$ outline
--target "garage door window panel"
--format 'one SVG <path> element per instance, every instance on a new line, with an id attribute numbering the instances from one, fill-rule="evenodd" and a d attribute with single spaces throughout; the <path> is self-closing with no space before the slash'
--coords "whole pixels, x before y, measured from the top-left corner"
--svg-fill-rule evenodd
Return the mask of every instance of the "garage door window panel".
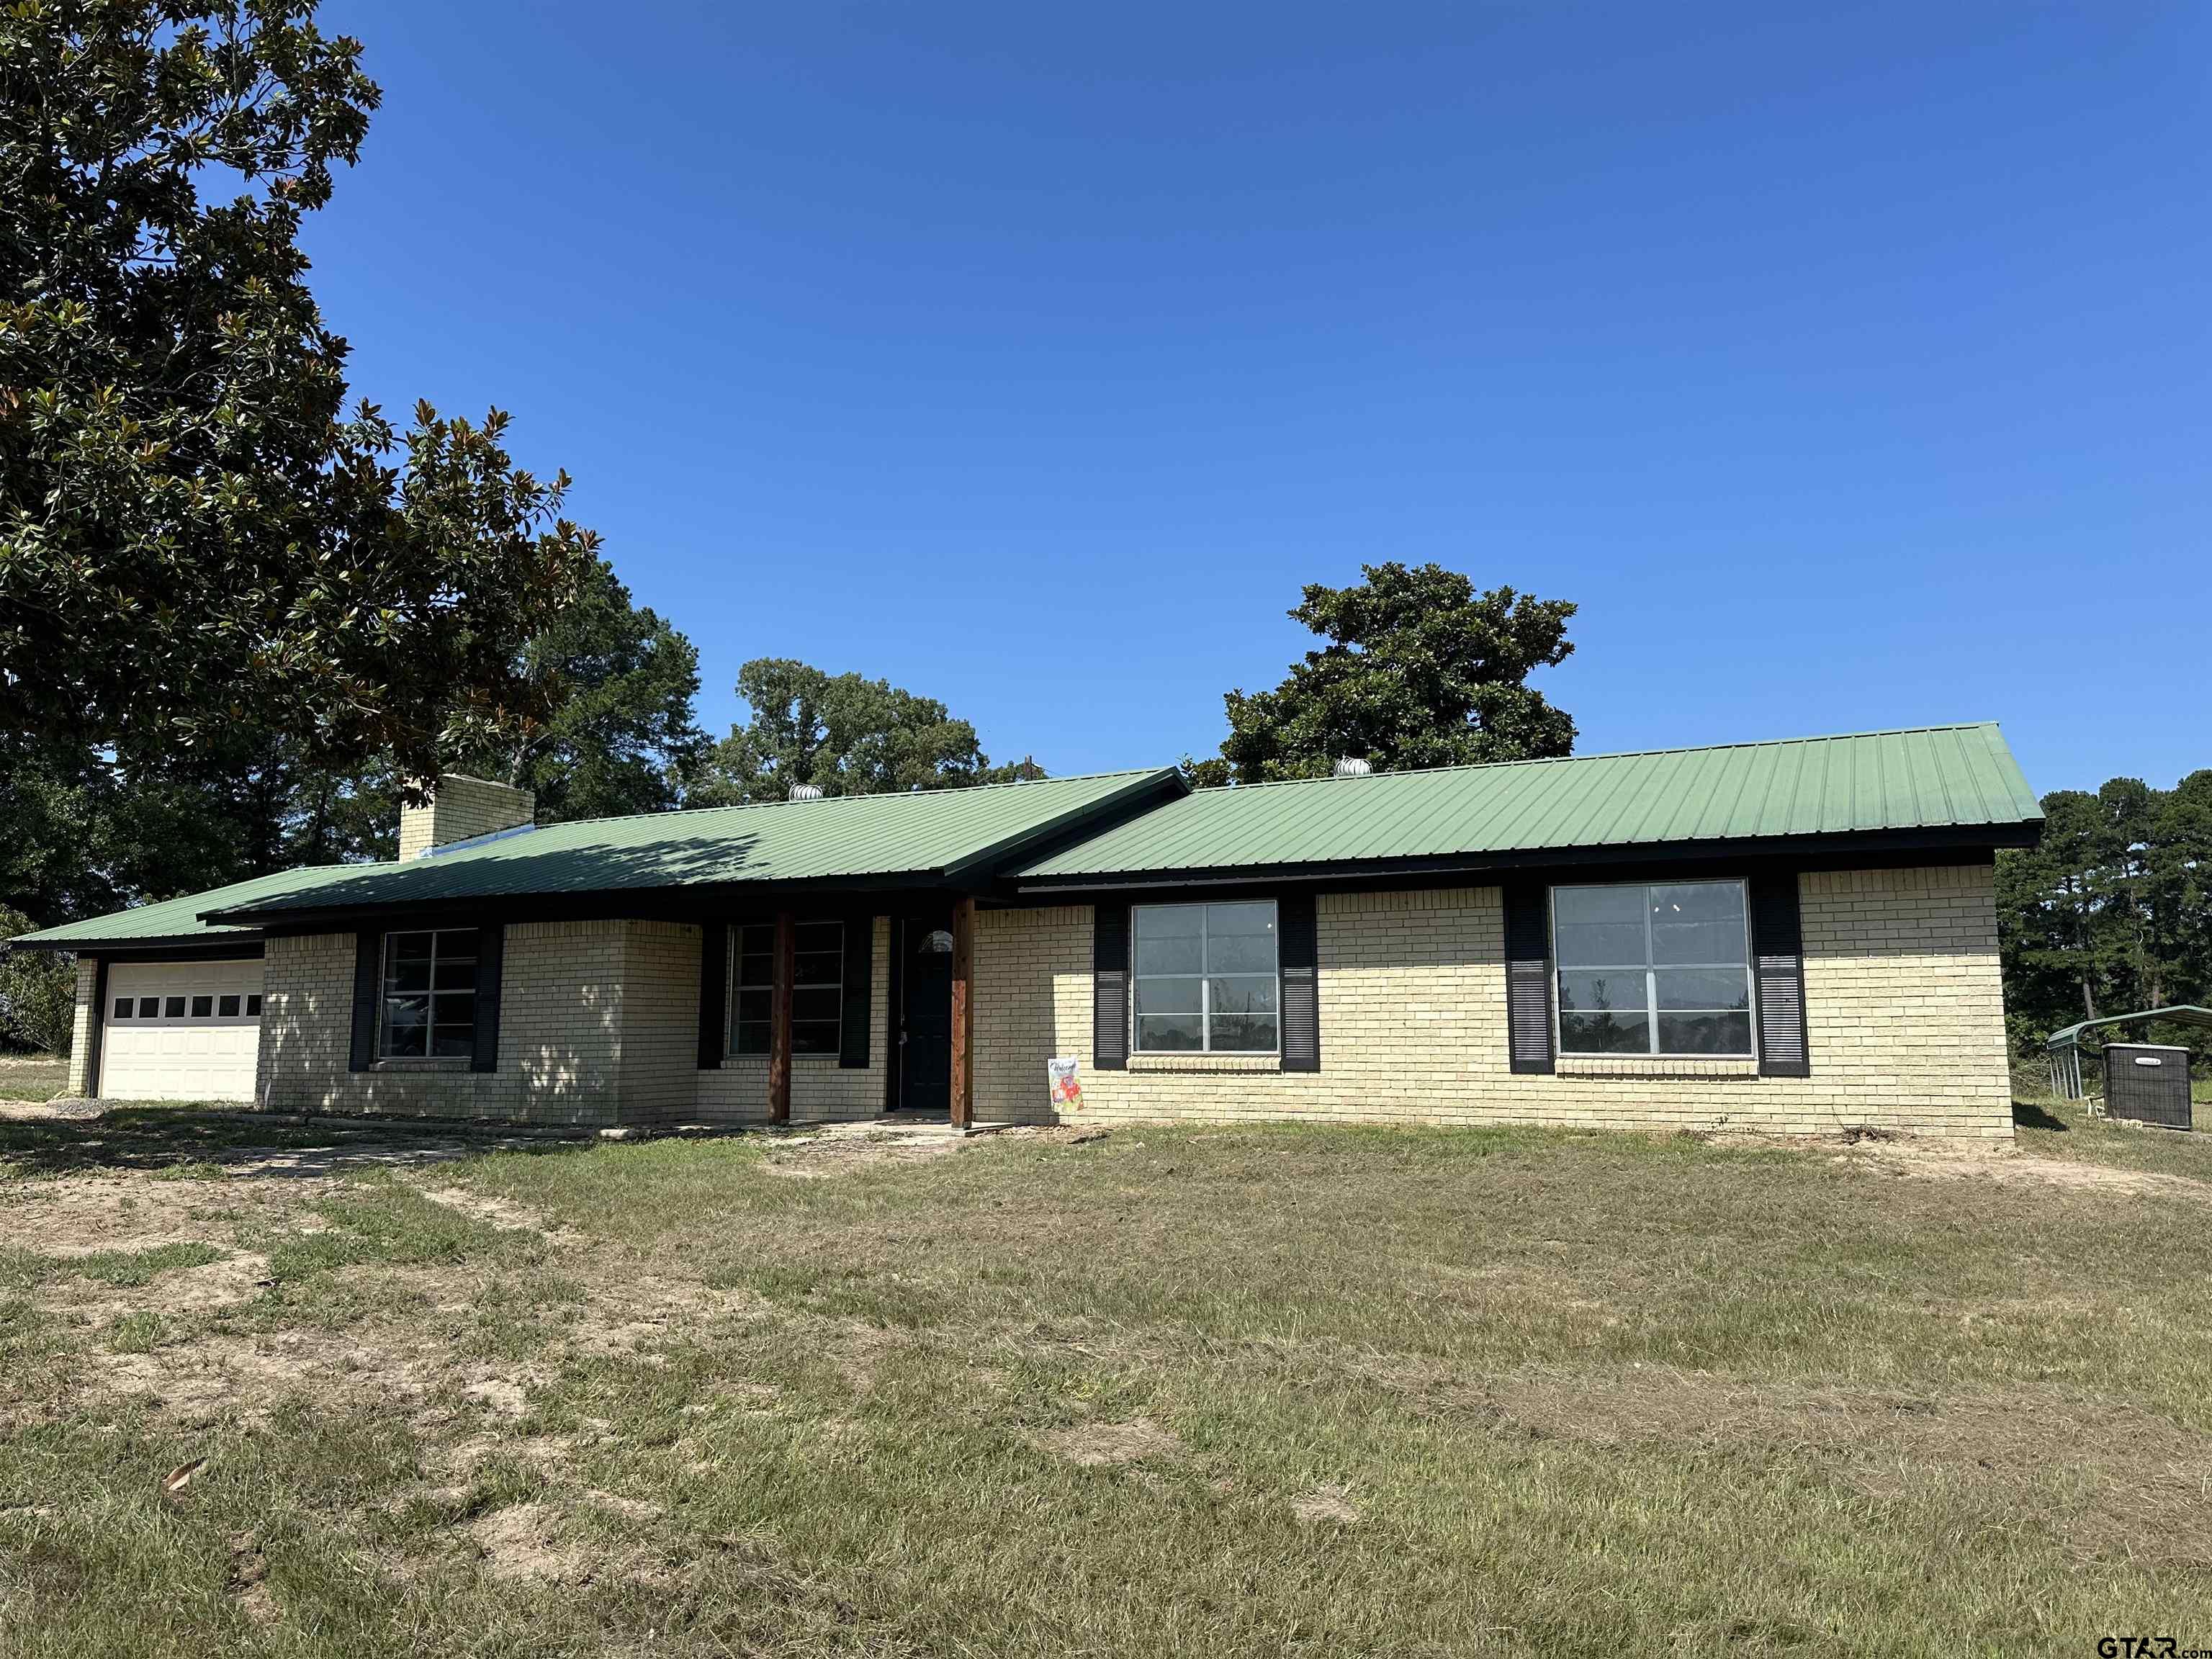
<path id="1" fill-rule="evenodd" d="M 477 968 L 476 929 L 403 932 L 386 935 L 379 1058 L 392 1060 L 469 1060 L 474 1054 L 476 988 Z"/>

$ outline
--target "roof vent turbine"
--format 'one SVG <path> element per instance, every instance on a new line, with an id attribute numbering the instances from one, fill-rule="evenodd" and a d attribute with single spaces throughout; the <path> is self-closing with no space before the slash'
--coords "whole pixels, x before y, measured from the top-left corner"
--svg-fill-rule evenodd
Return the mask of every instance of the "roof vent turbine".
<path id="1" fill-rule="evenodd" d="M 1369 761 L 1364 758 L 1346 757 L 1338 758 L 1334 764 L 1334 776 L 1340 778 L 1363 777 L 1371 775 L 1372 769 Z"/>
<path id="2" fill-rule="evenodd" d="M 791 787 L 788 799 L 793 801 L 817 800 L 823 798 L 823 791 L 820 786 L 811 784 L 797 784 Z"/>

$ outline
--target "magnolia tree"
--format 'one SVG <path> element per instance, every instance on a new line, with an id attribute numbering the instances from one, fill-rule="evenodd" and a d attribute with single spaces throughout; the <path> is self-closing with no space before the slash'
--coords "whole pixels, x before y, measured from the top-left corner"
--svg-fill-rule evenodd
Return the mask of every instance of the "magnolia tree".
<path id="1" fill-rule="evenodd" d="M 346 348 L 315 307 L 298 240 L 304 220 L 331 200 L 334 167 L 355 161 L 380 93 L 361 70 L 359 42 L 319 31 L 310 0 L 34 0 L 0 10 L 0 731 L 110 745 L 195 742 L 216 727 L 252 718 L 331 764 L 383 754 L 410 776 L 529 708 L 522 651 L 595 573 L 595 538 L 561 516 L 566 477 L 543 481 L 512 465 L 502 414 L 456 421 L 420 404 L 404 433 L 369 404 L 347 412 Z"/>
<path id="2" fill-rule="evenodd" d="M 1363 758 L 1382 770 L 1558 757 L 1571 753 L 1576 732 L 1573 720 L 1525 682 L 1534 669 L 1559 665 L 1574 650 L 1565 634 L 1576 605 L 1538 599 L 1506 586 L 1478 592 L 1468 577 L 1432 563 L 1415 568 L 1393 562 L 1364 568 L 1364 582 L 1340 588 L 1310 584 L 1289 615 L 1323 638 L 1273 691 L 1230 691 L 1224 699 L 1231 732 L 1218 757 L 1183 763 L 1195 783 L 1247 782 L 1326 775 L 1338 757 Z"/>

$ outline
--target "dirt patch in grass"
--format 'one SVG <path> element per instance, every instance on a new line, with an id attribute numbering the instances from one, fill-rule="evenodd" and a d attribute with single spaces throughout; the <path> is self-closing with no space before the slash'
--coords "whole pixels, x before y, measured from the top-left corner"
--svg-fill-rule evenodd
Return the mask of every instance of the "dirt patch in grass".
<path id="1" fill-rule="evenodd" d="M 994 1132 L 996 1138 L 1016 1144 L 1026 1141 L 1056 1146 L 1083 1146 L 1105 1140 L 1112 1132 L 1106 1125 L 1071 1122 L 1059 1125 L 1023 1125 L 1011 1126 Z"/>
<path id="2" fill-rule="evenodd" d="M 425 1199 L 498 1229 L 531 1232 L 558 1247 L 586 1243 L 586 1236 L 554 1225 L 531 1207 L 507 1199 L 453 1186 L 434 1186 L 417 1182 L 410 1184 Z"/>
<path id="3" fill-rule="evenodd" d="M 161 1276 L 149 1288 L 149 1295 L 162 1311 L 177 1314 L 204 1314 L 248 1302 L 270 1285 L 267 1258 L 255 1252 L 238 1251 L 204 1264 L 178 1269 Z"/>
<path id="4" fill-rule="evenodd" d="M 104 1326 L 135 1315 L 149 1314 L 187 1322 L 247 1304 L 269 1286 L 267 1259 L 253 1252 L 223 1253 L 216 1260 L 161 1271 L 142 1285 L 117 1291 L 94 1279 L 62 1275 L 41 1288 L 37 1297 L 40 1307 L 85 1325 Z"/>
<path id="5" fill-rule="evenodd" d="M 865 1170 L 928 1163 L 953 1155 L 971 1143 L 970 1138 L 946 1125 L 889 1127 L 869 1122 L 832 1125 L 776 1133 L 763 1165 L 770 1173 L 792 1179 L 826 1179 Z"/>
<path id="6" fill-rule="evenodd" d="M 1348 1492 L 1341 1486 L 1327 1484 L 1315 1487 L 1292 1501 L 1291 1510 L 1300 1521 L 1312 1523 L 1355 1524 L 1363 1518 L 1361 1512 L 1352 1502 Z"/>
<path id="7" fill-rule="evenodd" d="M 642 1359 L 652 1364 L 677 1345 L 704 1340 L 729 1322 L 753 1322 L 774 1316 L 773 1305 L 749 1289 L 712 1286 L 684 1275 L 681 1265 L 669 1261 L 607 1255 L 582 1267 L 586 1299 L 573 1310 L 562 1334 L 568 1352 L 590 1357 Z"/>
<path id="8" fill-rule="evenodd" d="M 6 1244 L 49 1257 L 142 1251 L 170 1243 L 205 1239 L 212 1233 L 253 1222 L 279 1223 L 292 1212 L 299 1196 L 260 1189 L 234 1188 L 222 1182 L 151 1182 L 132 1176 L 71 1176 L 12 1184 L 7 1189 Z"/>
<path id="9" fill-rule="evenodd" d="M 1844 1160 L 1887 1174 L 1926 1179 L 1967 1180 L 2000 1187 L 2033 1187 L 2120 1195 L 2154 1195 L 2212 1204 L 2212 1183 L 2179 1175 L 2085 1162 L 2071 1162 L 2029 1155 L 2003 1142 L 1993 1147 L 1938 1147 L 1907 1140 L 1856 1143 Z"/>
<path id="10" fill-rule="evenodd" d="M 233 1534 L 229 1540 L 230 1572 L 228 1587 L 244 1616 L 252 1624 L 264 1629 L 278 1622 L 282 1613 L 264 1582 L 268 1566 L 258 1532 L 246 1531 Z"/>
<path id="11" fill-rule="evenodd" d="M 1146 1460 L 1170 1458 L 1182 1451 L 1182 1443 L 1175 1433 L 1146 1416 L 1125 1422 L 1081 1424 L 1047 1431 L 1036 1437 L 1039 1444 L 1056 1455 L 1081 1467 L 1117 1466 Z"/>
<path id="12" fill-rule="evenodd" d="M 565 1534 L 566 1520 L 562 1510 L 549 1504 L 526 1503 L 500 1509 L 468 1524 L 465 1532 L 477 1550 L 484 1571 L 496 1579 L 533 1580 L 577 1584 L 593 1577 L 593 1553 Z"/>
<path id="13" fill-rule="evenodd" d="M 264 1337 L 220 1332 L 199 1334 L 141 1352 L 118 1354 L 89 1370 L 86 1381 L 94 1396 L 143 1402 L 188 1425 L 201 1426 L 232 1418 L 247 1425 L 264 1422 L 274 1406 L 294 1396 L 309 1395 L 335 1408 L 374 1406 L 405 1410 L 417 1406 L 438 1382 L 445 1368 L 436 1352 L 425 1346 L 410 1352 L 386 1346 L 353 1333 L 289 1330 Z"/>
<path id="14" fill-rule="evenodd" d="M 508 1416 L 520 1417 L 527 1408 L 527 1392 L 522 1384 L 509 1377 L 488 1376 L 464 1385 L 462 1391 L 465 1396 L 495 1413 Z"/>

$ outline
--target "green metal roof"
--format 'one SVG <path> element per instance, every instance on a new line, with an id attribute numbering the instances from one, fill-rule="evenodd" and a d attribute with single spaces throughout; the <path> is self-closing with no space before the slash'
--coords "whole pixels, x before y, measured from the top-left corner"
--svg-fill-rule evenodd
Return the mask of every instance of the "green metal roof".
<path id="1" fill-rule="evenodd" d="M 2030 839 L 2043 814 L 1996 725 L 1985 724 L 1201 789 L 1031 864 L 1017 875 L 1024 887 L 1170 872 L 1254 870 L 1399 860 L 1465 859 L 1521 853 L 1887 831 L 1988 830 L 1990 844 Z"/>
<path id="2" fill-rule="evenodd" d="M 215 942 L 231 936 L 249 943 L 258 939 L 258 928 L 212 924 L 199 920 L 204 912 L 272 899 L 300 896 L 334 880 L 373 871 L 395 869 L 394 864 L 307 866 L 17 936 L 9 945 L 72 951 L 90 945 Z"/>
<path id="3" fill-rule="evenodd" d="M 209 895 L 200 907 L 238 921 L 271 918 L 290 912 L 727 884 L 951 879 L 1122 802 L 1182 786 L 1173 768 L 970 787 L 773 803 L 566 823 L 482 838 L 399 863 L 352 867 L 309 888 L 220 904 Z"/>

